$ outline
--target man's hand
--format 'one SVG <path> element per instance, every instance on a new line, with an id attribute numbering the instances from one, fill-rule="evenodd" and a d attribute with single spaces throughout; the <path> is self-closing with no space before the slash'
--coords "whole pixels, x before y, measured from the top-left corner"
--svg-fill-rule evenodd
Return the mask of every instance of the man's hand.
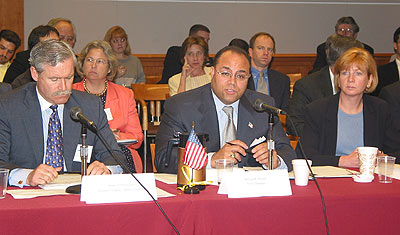
<path id="1" fill-rule="evenodd" d="M 109 170 L 104 163 L 98 161 L 94 161 L 88 166 L 87 170 L 87 174 L 90 175 L 103 175 L 110 174 L 110 172 Z"/>
<path id="2" fill-rule="evenodd" d="M 62 171 L 62 167 L 54 168 L 48 165 L 44 164 L 41 164 L 31 172 L 28 176 L 26 180 L 27 184 L 32 186 L 43 185 L 50 183 L 58 176 L 58 171 Z"/>
<path id="3" fill-rule="evenodd" d="M 258 162 L 267 166 L 269 166 L 269 153 L 267 145 L 265 142 L 258 145 L 252 149 L 253 156 L 256 160 Z M 279 163 L 276 150 L 273 150 L 273 165 L 272 169 L 274 169 L 278 167 Z"/>
<path id="4" fill-rule="evenodd" d="M 357 149 L 356 148 L 353 152 L 348 155 L 339 157 L 339 161 L 338 165 L 339 167 L 343 167 L 358 168 L 359 166 L 359 162 Z"/>
<path id="5" fill-rule="evenodd" d="M 249 148 L 248 147 L 245 143 L 239 140 L 235 140 L 226 144 L 217 152 L 212 156 L 211 161 L 211 167 L 215 168 L 216 166 L 215 160 L 222 159 L 230 159 L 234 160 L 236 164 L 241 161 L 241 155 L 245 156 L 246 154 L 245 149 Z"/>

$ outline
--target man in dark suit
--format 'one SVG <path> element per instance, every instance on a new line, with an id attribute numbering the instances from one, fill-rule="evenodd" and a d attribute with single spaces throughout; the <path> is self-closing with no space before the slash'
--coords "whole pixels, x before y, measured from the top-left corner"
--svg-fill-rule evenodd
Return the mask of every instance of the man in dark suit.
<path id="1" fill-rule="evenodd" d="M 49 39 L 59 39 L 59 33 L 54 27 L 41 25 L 33 29 L 30 34 L 28 38 L 28 50 L 17 53 L 15 58 L 12 63 L 8 69 L 3 81 L 11 84 L 14 80 L 17 77 L 28 70 L 30 66 L 28 61 L 30 54 L 31 49 L 38 43 L 41 41 Z"/>
<path id="2" fill-rule="evenodd" d="M 164 66 L 162 74 L 162 79 L 157 83 L 162 84 L 168 84 L 168 82 L 169 78 L 176 74 L 181 73 L 182 71 L 183 62 L 182 59 L 183 57 L 181 53 L 181 46 L 173 46 L 168 49 L 164 62 Z M 210 37 L 210 31 L 208 27 L 200 24 L 195 24 L 190 28 L 189 32 L 189 36 L 198 36 L 203 38 L 207 44 L 208 44 Z M 208 62 L 205 64 L 208 66 L 210 65 L 212 61 L 208 57 Z"/>
<path id="3" fill-rule="evenodd" d="M 81 125 L 70 118 L 70 111 L 72 107 L 80 107 L 90 120 L 96 123 L 98 130 L 112 147 L 113 151 L 123 163 L 124 156 L 117 144 L 108 124 L 100 99 L 82 92 L 72 91 L 72 84 L 76 60 L 72 50 L 66 43 L 55 40 L 47 40 L 37 44 L 31 51 L 31 65 L 30 70 L 36 83 L 30 83 L 19 89 L 14 90 L 5 94 L 0 97 L 0 146 L 0 167 L 10 169 L 9 184 L 21 186 L 28 185 L 34 186 L 51 182 L 58 175 L 58 171 L 80 171 L 79 147 Z M 122 170 L 110 155 L 97 137 L 92 132 L 88 131 L 87 144 L 93 147 L 89 165 L 87 171 L 89 175 L 117 173 Z"/>
<path id="4" fill-rule="evenodd" d="M 251 77 L 248 83 L 248 88 L 272 96 L 275 100 L 276 107 L 287 111 L 288 107 L 288 102 L 290 95 L 290 80 L 288 76 L 277 71 L 268 68 L 272 59 L 272 57 L 275 52 L 275 41 L 271 34 L 263 32 L 259 32 L 250 39 L 250 43 L 249 54 L 251 58 Z"/>
<path id="5" fill-rule="evenodd" d="M 4 78 L 5 74 L 11 63 L 10 61 L 14 56 L 16 51 L 19 47 L 21 45 L 21 41 L 18 35 L 13 31 L 5 29 L 4 29 L 0 31 L 0 82 L 2 82 Z"/>
<path id="6" fill-rule="evenodd" d="M 372 94 L 378 96 L 382 88 L 395 82 L 400 80 L 399 78 L 400 57 L 400 43 L 399 36 L 400 32 L 400 28 L 399 26 L 394 33 L 393 40 L 393 46 L 395 51 L 396 57 L 397 58 L 393 61 L 384 65 L 378 67 L 378 78 L 379 80 L 378 85 L 376 89 Z"/>
<path id="7" fill-rule="evenodd" d="M 393 126 L 395 127 L 398 133 L 400 133 L 400 121 L 399 123 L 400 117 L 400 81 L 397 81 L 385 87 L 380 91 L 379 97 L 385 100 L 390 105 L 392 118 L 393 122 Z"/>
<path id="8" fill-rule="evenodd" d="M 249 58 L 246 52 L 235 46 L 224 48 L 217 53 L 215 59 L 215 64 L 211 69 L 212 80 L 210 84 L 176 95 L 168 99 L 165 104 L 165 111 L 156 138 L 156 156 L 155 163 L 159 172 L 177 173 L 177 151 L 175 147 L 172 152 L 169 167 L 164 167 L 167 159 L 167 148 L 168 140 L 173 138 L 175 132 L 190 132 L 193 121 L 196 133 L 205 133 L 209 134 L 209 139 L 205 144 L 208 154 L 208 167 L 215 167 L 215 159 L 232 159 L 239 167 L 248 166 L 265 166 L 269 164 L 267 146 L 265 141 L 252 149 L 249 147 L 256 138 L 267 137 L 268 129 L 268 114 L 263 112 L 256 112 L 251 105 L 257 98 L 270 105 L 274 105 L 273 98 L 258 92 L 246 89 L 248 80 L 250 67 Z M 285 168 L 292 169 L 291 160 L 295 158 L 295 153 L 288 140 L 277 117 L 276 117 L 273 131 L 275 142 L 275 150 L 273 156 L 273 168 Z M 245 149 L 251 150 L 252 154 L 246 154 Z M 232 136 L 227 133 L 234 133 Z"/>
<path id="9" fill-rule="evenodd" d="M 355 21 L 353 17 L 349 16 L 347 17 L 341 17 L 337 22 L 335 26 L 335 30 L 336 34 L 356 39 L 358 35 L 358 33 L 360 29 L 358 25 Z M 326 58 L 326 54 L 327 46 L 324 42 L 317 47 L 317 56 L 313 66 L 313 69 L 308 73 L 310 74 L 318 71 L 323 68 L 323 67 L 328 65 Z M 374 55 L 374 51 L 373 48 L 368 45 L 364 43 L 363 42 L 364 49 L 365 49 L 371 53 L 371 55 Z"/>
<path id="10" fill-rule="evenodd" d="M 354 47 L 358 47 L 362 48 L 362 44 L 358 41 L 352 38 L 336 34 L 332 34 L 326 41 L 327 49 L 327 59 L 329 66 L 325 66 L 319 71 L 311 74 L 299 80 L 295 83 L 292 96 L 289 102 L 288 114 L 291 118 L 299 136 L 301 136 L 303 130 L 305 109 L 306 105 L 318 99 L 336 94 L 336 90 L 334 88 L 334 81 L 333 70 L 335 62 L 340 56 L 343 53 L 348 49 Z M 296 133 L 291 125 L 287 125 L 287 132 L 292 135 L 296 135 Z"/>

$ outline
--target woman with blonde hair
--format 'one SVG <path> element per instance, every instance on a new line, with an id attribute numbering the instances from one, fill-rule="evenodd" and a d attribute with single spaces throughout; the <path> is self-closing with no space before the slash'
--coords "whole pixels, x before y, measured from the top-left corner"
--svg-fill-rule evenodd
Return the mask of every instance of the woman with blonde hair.
<path id="1" fill-rule="evenodd" d="M 127 146 L 119 144 L 126 157 L 130 166 L 131 171 L 142 173 L 142 161 L 137 151 L 143 140 L 143 135 L 138 116 L 133 92 L 129 89 L 111 82 L 117 72 L 117 60 L 115 55 L 109 44 L 104 41 L 97 40 L 87 44 L 82 50 L 78 58 L 78 72 L 83 79 L 80 83 L 74 83 L 72 89 L 80 90 L 98 96 L 102 101 L 109 125 L 117 140 L 135 139 L 138 142 Z"/>
<path id="2" fill-rule="evenodd" d="M 359 167 L 359 162 L 356 147 L 371 146 L 377 147 L 382 151 L 389 154 L 398 155 L 400 145 L 395 133 L 391 127 L 391 117 L 388 105 L 385 101 L 367 94 L 373 92 L 377 85 L 378 81 L 376 64 L 374 59 L 369 52 L 364 49 L 358 48 L 351 48 L 342 54 L 335 63 L 334 70 L 334 83 L 338 92 L 336 95 L 318 100 L 310 104 L 306 107 L 305 118 L 305 125 L 301 140 L 303 144 L 305 154 L 313 161 L 313 165 L 330 165 L 344 167 Z"/>
<path id="3" fill-rule="evenodd" d="M 145 76 L 142 65 L 139 59 L 131 54 L 131 47 L 130 47 L 127 34 L 123 28 L 119 26 L 112 26 L 107 32 L 103 40 L 110 44 L 112 49 L 116 55 L 118 60 L 118 71 L 114 82 L 120 85 L 127 87 L 131 87 L 131 83 L 146 83 Z"/>

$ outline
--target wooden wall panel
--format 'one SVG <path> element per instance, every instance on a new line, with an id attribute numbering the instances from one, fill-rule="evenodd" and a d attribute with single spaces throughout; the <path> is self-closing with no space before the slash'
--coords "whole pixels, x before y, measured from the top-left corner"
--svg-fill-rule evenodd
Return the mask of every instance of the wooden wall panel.
<path id="1" fill-rule="evenodd" d="M 0 29 L 8 29 L 12 30 L 18 34 L 21 39 L 21 44 L 20 48 L 16 51 L 20 51 L 24 50 L 24 0 L 0 0 Z"/>

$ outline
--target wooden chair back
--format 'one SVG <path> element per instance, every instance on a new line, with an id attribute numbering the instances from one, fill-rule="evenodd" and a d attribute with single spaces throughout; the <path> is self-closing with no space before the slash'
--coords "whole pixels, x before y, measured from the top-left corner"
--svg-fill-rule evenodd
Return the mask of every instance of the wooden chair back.
<path id="1" fill-rule="evenodd" d="M 287 75 L 290 79 L 290 92 L 292 96 L 293 90 L 294 85 L 297 80 L 301 79 L 302 75 L 301 73 L 296 73 L 292 74 L 287 74 Z"/>

